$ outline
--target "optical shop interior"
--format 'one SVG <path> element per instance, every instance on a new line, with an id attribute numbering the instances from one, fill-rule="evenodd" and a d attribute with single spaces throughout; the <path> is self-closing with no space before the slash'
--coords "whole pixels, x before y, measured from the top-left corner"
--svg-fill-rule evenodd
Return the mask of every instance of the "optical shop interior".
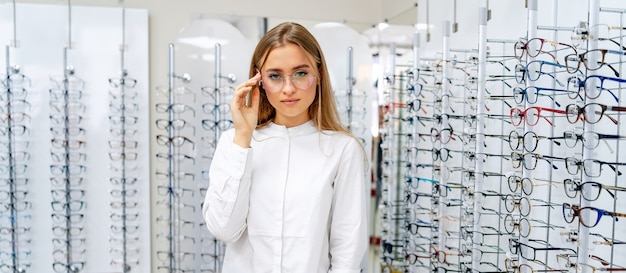
<path id="1" fill-rule="evenodd" d="M 237 261 L 228 260 L 230 244 L 211 234 L 202 209 L 211 184 L 209 172 L 221 134 L 234 128 L 232 103 L 236 89 L 251 78 L 250 62 L 258 42 L 267 32 L 283 22 L 295 22 L 305 27 L 318 42 L 324 56 L 340 121 L 362 146 L 368 162 L 363 197 L 367 236 L 363 236 L 363 260 L 344 271 L 333 252 L 319 254 L 331 265 L 311 272 L 362 272 L 513 273 L 626 271 L 626 102 L 626 0 L 376 0 L 260 1 L 40 0 L 18 1 L 0 0 L 0 248 L 0 273 L 248 273 L 228 271 Z M 256 271 L 268 265 L 276 272 L 294 272 L 286 245 L 282 254 L 255 253 Z M 277 158 L 266 158 L 267 164 L 275 164 Z M 307 229 L 329 229 L 326 225 Z"/>

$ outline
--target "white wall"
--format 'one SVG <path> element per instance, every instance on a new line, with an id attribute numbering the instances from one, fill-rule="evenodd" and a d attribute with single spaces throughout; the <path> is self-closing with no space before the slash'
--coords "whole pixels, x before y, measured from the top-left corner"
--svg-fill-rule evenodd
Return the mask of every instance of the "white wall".
<path id="1" fill-rule="evenodd" d="M 107 0 L 78 0 L 70 2 L 73 5 L 102 6 L 118 6 L 122 1 L 127 8 L 136 8 L 147 9 L 150 17 L 150 62 L 151 66 L 150 75 L 152 87 L 167 81 L 167 56 L 168 44 L 174 41 L 177 35 L 182 28 L 191 22 L 192 18 L 207 14 L 230 16 L 283 18 L 290 20 L 308 20 L 312 22 L 327 21 L 342 21 L 369 26 L 379 21 L 383 17 L 382 0 L 349 0 L 335 1 L 331 0 L 309 1 L 285 1 L 273 0 L 253 1 L 249 0 L 229 1 L 202 1 L 194 0 L 172 1 L 136 0 L 121 1 Z M 66 5 L 70 1 L 34 0 L 18 0 L 17 3 L 25 2 Z M 411 5 L 411 1 L 403 0 L 394 0 L 392 5 L 384 4 L 385 7 L 393 8 L 391 12 L 396 12 L 398 6 Z M 0 4 L 10 5 L 12 1 L 0 1 Z M 241 22 L 249 26 L 250 23 Z M 18 11 L 17 16 L 21 16 Z M 256 32 L 247 32 L 243 34 Z"/>

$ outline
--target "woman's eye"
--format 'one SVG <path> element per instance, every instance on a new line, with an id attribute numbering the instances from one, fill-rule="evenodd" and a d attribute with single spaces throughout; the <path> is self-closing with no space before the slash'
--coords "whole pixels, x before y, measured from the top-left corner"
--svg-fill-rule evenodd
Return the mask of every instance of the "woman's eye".
<path id="1" fill-rule="evenodd" d="M 302 78 L 308 75 L 308 72 L 306 71 L 298 71 L 293 74 L 294 76 L 294 77 L 298 78 Z"/>
<path id="2" fill-rule="evenodd" d="M 269 74 L 268 77 L 271 80 L 278 80 L 282 79 L 282 75 L 275 73 L 271 73 L 273 74 Z"/>

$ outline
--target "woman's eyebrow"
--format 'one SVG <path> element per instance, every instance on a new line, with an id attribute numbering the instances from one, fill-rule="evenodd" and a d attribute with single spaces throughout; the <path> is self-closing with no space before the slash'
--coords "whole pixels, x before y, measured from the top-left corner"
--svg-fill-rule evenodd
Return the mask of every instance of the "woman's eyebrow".
<path id="1" fill-rule="evenodd" d="M 310 65 L 306 64 L 301 64 L 292 68 L 292 70 L 296 70 L 304 68 L 310 68 Z M 269 68 L 265 71 L 270 72 L 282 72 L 283 70 L 279 68 Z"/>
<path id="2" fill-rule="evenodd" d="M 307 68 L 311 67 L 307 64 L 302 64 L 300 65 L 299 65 L 293 68 L 293 70 L 295 70 L 303 68 Z"/>

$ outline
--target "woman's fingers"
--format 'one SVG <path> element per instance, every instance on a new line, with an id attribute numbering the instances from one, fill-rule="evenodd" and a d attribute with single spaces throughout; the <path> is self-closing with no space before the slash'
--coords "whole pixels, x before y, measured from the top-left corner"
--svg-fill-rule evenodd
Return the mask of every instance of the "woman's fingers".
<path id="1" fill-rule="evenodd" d="M 257 86 L 260 79 L 261 78 L 260 73 L 257 73 L 257 74 L 248 80 L 237 87 L 234 94 L 233 98 L 234 100 L 234 105 L 232 105 L 237 107 L 237 109 L 241 109 L 242 107 L 246 107 L 246 98 L 250 92 L 252 92 Z"/>
<path id="2" fill-rule="evenodd" d="M 258 86 L 255 86 L 252 91 L 250 100 L 250 104 L 249 107 L 250 107 L 256 112 L 258 112 L 260 99 L 260 90 Z"/>

